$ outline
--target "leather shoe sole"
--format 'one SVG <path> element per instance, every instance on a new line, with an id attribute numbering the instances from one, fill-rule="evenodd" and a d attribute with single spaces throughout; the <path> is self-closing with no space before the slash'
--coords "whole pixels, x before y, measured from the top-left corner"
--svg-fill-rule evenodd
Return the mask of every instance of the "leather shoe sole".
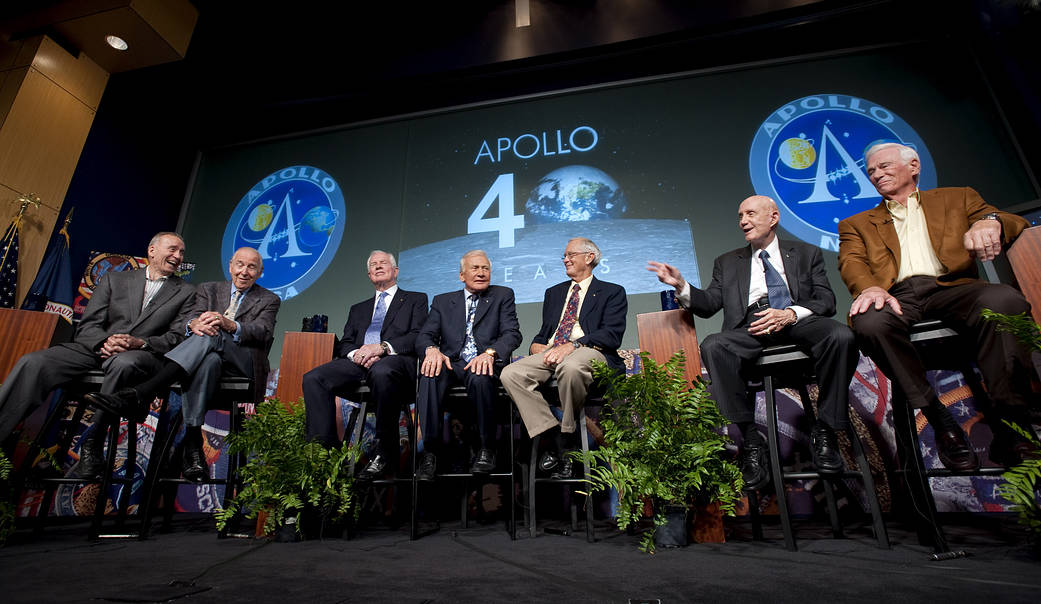
<path id="1" fill-rule="evenodd" d="M 950 429 L 944 429 L 936 432 L 935 439 L 938 455 L 943 465 L 948 469 L 954 471 L 974 471 L 979 469 L 979 460 L 975 452 L 968 443 L 964 433 L 959 427 Z"/>
<path id="2" fill-rule="evenodd" d="M 547 450 L 541 454 L 538 463 L 539 469 L 544 472 L 550 472 L 556 469 L 561 462 L 560 455 L 557 451 Z"/>
<path id="3" fill-rule="evenodd" d="M 361 481 L 371 481 L 382 477 L 387 473 L 388 465 L 386 461 L 379 455 L 375 456 L 359 474 L 357 478 Z"/>
<path id="4" fill-rule="evenodd" d="M 496 466 L 496 460 L 495 455 L 486 449 L 481 449 L 477 457 L 470 470 L 472 474 L 489 474 L 495 470 Z"/>

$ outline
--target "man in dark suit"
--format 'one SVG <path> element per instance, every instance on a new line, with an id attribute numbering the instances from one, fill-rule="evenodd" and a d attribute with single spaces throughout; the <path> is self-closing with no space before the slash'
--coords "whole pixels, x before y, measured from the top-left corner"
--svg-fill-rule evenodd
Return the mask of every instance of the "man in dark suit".
<path id="1" fill-rule="evenodd" d="M 145 269 L 107 273 L 101 277 L 87 306 L 72 342 L 24 355 L 17 363 L 0 389 L 0 443 L 8 438 L 17 423 L 44 399 L 51 390 L 91 370 L 102 369 L 105 375 L 100 391 L 110 393 L 157 370 L 162 365 L 162 356 L 184 339 L 184 328 L 194 295 L 194 287 L 174 275 L 184 256 L 184 242 L 177 233 L 161 232 L 154 236 L 147 247 L 148 264 Z M 104 462 L 98 450 L 85 449 L 81 454 L 81 465 L 97 467 Z"/>
<path id="2" fill-rule="evenodd" d="M 917 152 L 901 144 L 889 143 L 872 146 L 865 154 L 868 177 L 884 199 L 880 205 L 839 222 L 839 270 L 853 297 L 849 320 L 864 350 L 891 380 L 913 408 L 920 409 L 934 429 L 940 460 L 951 470 L 973 470 L 980 462 L 961 428 L 926 380 L 924 365 L 909 337 L 909 326 L 924 319 L 941 318 L 976 343 L 975 356 L 995 407 L 985 413 L 996 440 L 990 449 L 991 460 L 1003 465 L 1014 465 L 1032 451 L 1029 443 L 1004 424 L 1003 419 L 1029 428 L 1028 397 L 1032 367 L 1028 353 L 1012 334 L 1000 332 L 995 323 L 981 319 L 981 309 L 988 308 L 1005 315 L 1029 312 L 1029 305 L 1019 292 L 1008 285 L 980 282 L 975 261 L 991 261 L 1029 225 L 1023 218 L 997 210 L 970 188 L 940 188 L 922 192 L 916 188 L 921 167 Z"/>
<path id="3" fill-rule="evenodd" d="M 514 293 L 511 288 L 490 285 L 491 265 L 486 253 L 480 250 L 471 250 L 461 257 L 459 278 L 464 284 L 464 291 L 440 294 L 433 299 L 429 316 L 417 339 L 417 349 L 424 351 L 419 388 L 418 403 L 424 447 L 424 452 L 419 464 L 418 477 L 423 480 L 433 479 L 437 465 L 436 456 L 443 445 L 443 400 L 449 384 L 462 382 L 476 411 L 479 441 L 479 450 L 470 471 L 474 473 L 491 473 L 496 465 L 494 451 L 495 429 L 493 406 L 497 388 L 496 378 L 522 339 L 516 314 Z"/>
<path id="4" fill-rule="evenodd" d="M 191 318 L 183 328 L 188 338 L 165 354 L 165 363 L 151 378 L 113 394 L 97 393 L 84 396 L 88 402 L 106 411 L 132 418 L 143 418 L 153 397 L 168 390 L 170 385 L 179 380 L 183 389 L 181 412 L 186 426 L 182 471 L 186 479 L 197 482 L 209 477 L 203 446 L 202 428 L 208 405 L 217 392 L 222 372 L 253 378 L 252 401 L 263 399 L 269 368 L 268 354 L 273 338 L 273 330 L 281 301 L 278 296 L 255 283 L 263 271 L 263 262 L 256 249 L 244 247 L 236 251 L 229 262 L 230 281 L 204 283 L 197 288 Z M 101 442 L 91 438 L 87 444 L 100 450 Z"/>
<path id="5" fill-rule="evenodd" d="M 722 331 L 703 340 L 700 352 L 712 378 L 708 388 L 724 415 L 737 425 L 743 436 L 740 462 L 746 490 L 759 490 L 770 481 L 766 442 L 754 423 L 754 400 L 747 395 L 746 371 L 767 345 L 794 342 L 810 350 L 820 387 L 819 417 L 810 434 L 814 464 L 821 473 L 838 473 L 843 465 L 834 430 L 848 427 L 848 389 L 859 359 L 854 338 L 848 327 L 828 318 L 835 314 L 835 296 L 829 284 L 820 248 L 803 243 L 778 240 L 775 232 L 780 220 L 776 203 L 767 196 L 751 196 L 739 206 L 739 225 L 748 244 L 715 259 L 712 281 L 705 290 L 691 287 L 674 266 L 651 261 L 648 267 L 665 284 L 675 287 L 680 305 L 701 317 L 710 317 L 722 308 L 724 312 Z"/>
<path id="6" fill-rule="evenodd" d="M 592 273 L 603 255 L 594 242 L 586 238 L 574 238 L 568 242 L 562 260 L 569 280 L 546 289 L 543 305 L 543 322 L 529 349 L 529 356 L 506 367 L 501 377 L 504 386 L 512 398 L 531 437 L 551 431 L 556 447 L 540 456 L 539 468 L 557 478 L 573 478 L 574 468 L 571 457 L 564 452 L 577 449 L 576 418 L 585 401 L 592 379 L 592 361 L 601 361 L 618 371 L 624 371 L 624 364 L 617 352 L 626 328 L 627 298 L 623 286 L 596 279 Z M 563 415 L 559 422 L 537 388 L 555 376 Z"/>
<path id="7" fill-rule="evenodd" d="M 398 432 L 398 421 L 402 407 L 415 400 L 416 358 L 416 337 L 427 316 L 427 294 L 399 289 L 397 285 L 398 269 L 394 255 L 378 250 L 371 253 L 367 261 L 368 277 L 376 290 L 375 295 L 351 306 L 336 358 L 304 374 L 303 383 L 308 438 L 318 441 L 327 447 L 339 447 L 335 414 L 335 397 L 337 393 L 356 386 L 363 380 L 367 383 L 376 406 L 378 450 L 359 475 L 360 480 L 370 480 L 396 471 L 400 455 Z"/>

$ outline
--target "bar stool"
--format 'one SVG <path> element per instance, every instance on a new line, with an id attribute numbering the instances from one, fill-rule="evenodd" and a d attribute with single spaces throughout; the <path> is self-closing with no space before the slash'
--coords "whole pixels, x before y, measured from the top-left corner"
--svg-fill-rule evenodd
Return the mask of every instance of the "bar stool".
<path id="1" fill-rule="evenodd" d="M 142 541 L 149 537 L 157 497 L 162 496 L 163 521 L 160 530 L 165 533 L 170 531 L 178 486 L 182 484 L 199 484 L 224 485 L 225 489 L 222 501 L 222 510 L 226 508 L 241 487 L 239 468 L 246 462 L 242 453 L 229 456 L 226 472 L 224 478 L 208 478 L 196 483 L 180 477 L 179 448 L 174 449 L 173 444 L 182 427 L 183 417 L 181 413 L 171 414 L 167 409 L 160 417 L 156 430 L 155 442 L 159 445 L 153 448 L 146 474 L 144 496 L 145 505 L 141 513 L 141 526 L 138 536 Z M 214 408 L 228 407 L 229 413 L 229 433 L 238 433 L 246 416 L 241 402 L 250 399 L 254 381 L 248 377 L 222 375 L 216 396 L 212 403 Z M 218 539 L 236 535 L 226 527 L 218 532 Z M 173 391 L 180 391 L 180 384 L 176 383 L 170 386 Z"/>
<path id="2" fill-rule="evenodd" d="M 777 493 L 777 500 L 786 549 L 794 552 L 797 548 L 784 488 L 784 482 L 816 478 L 820 480 L 825 492 L 833 534 L 837 539 L 843 536 L 832 482 L 836 478 L 860 478 L 863 484 L 872 519 L 873 530 L 879 548 L 890 548 L 888 534 L 883 521 L 873 478 L 859 437 L 853 429 L 847 430 L 859 471 L 845 471 L 837 475 L 823 475 L 816 471 L 788 472 L 783 470 L 780 456 L 778 422 L 775 389 L 785 382 L 797 385 L 805 414 L 811 423 L 816 420 L 806 384 L 815 379 L 811 357 L 797 345 L 789 344 L 768 347 L 763 350 L 755 365 L 756 374 L 762 379 L 762 387 L 754 389 L 751 394 L 761 389 L 765 394 L 772 481 Z M 748 494 L 753 525 L 753 535 L 756 540 L 763 539 L 756 492 Z"/>
<path id="3" fill-rule="evenodd" d="M 575 501 L 578 487 L 585 485 L 591 470 L 590 465 L 583 460 L 583 476 L 578 478 L 560 479 L 537 476 L 537 469 L 541 434 L 532 438 L 530 461 L 527 479 L 528 495 L 527 524 L 530 538 L 536 537 L 537 531 L 536 506 L 536 484 L 557 484 L 567 486 L 569 491 L 571 528 L 577 531 L 577 505 Z M 580 408 L 576 421 L 578 425 L 581 448 L 584 453 L 589 452 L 589 434 L 587 423 L 586 406 L 602 406 L 604 401 L 602 392 L 596 391 L 595 386 L 587 395 L 586 403 Z M 592 503 L 587 497 L 584 516 L 586 538 L 589 543 L 595 542 L 595 534 L 593 526 L 594 514 Z M 552 378 L 540 388 L 547 402 L 559 404 L 556 378 Z"/>
<path id="4" fill-rule="evenodd" d="M 462 528 L 469 528 L 468 498 L 469 486 L 474 481 L 484 482 L 509 479 L 508 513 L 506 528 L 511 540 L 516 540 L 516 509 L 515 505 L 517 479 L 516 474 L 515 447 L 516 419 L 512 401 L 500 383 L 497 390 L 498 409 L 506 409 L 509 434 L 509 439 L 500 438 L 496 440 L 500 454 L 504 443 L 508 442 L 509 470 L 493 472 L 484 476 L 479 476 L 469 472 L 441 473 L 436 474 L 436 479 L 448 479 L 461 481 L 460 512 Z M 410 539 L 414 540 L 440 530 L 440 523 L 436 520 L 433 529 L 420 532 L 418 524 L 418 517 L 420 482 L 417 477 L 418 469 L 418 455 L 413 454 L 412 458 L 413 466 L 412 514 L 410 532 Z M 446 399 L 458 402 L 465 401 L 469 398 L 465 386 L 458 385 L 447 388 Z M 496 459 L 502 459 L 498 454 Z M 500 426 L 505 424 L 497 422 Z"/>
<path id="5" fill-rule="evenodd" d="M 115 476 L 117 448 L 122 418 L 106 413 L 107 423 L 94 429 L 108 429 L 105 469 L 100 479 L 88 480 L 76 478 L 54 477 L 39 478 L 32 481 L 43 485 L 43 494 L 34 529 L 37 534 L 43 533 L 56 490 L 61 484 L 98 484 L 99 488 L 87 540 L 94 541 L 104 537 L 126 537 L 123 533 L 102 534 L 101 529 L 110 499 L 109 491 L 112 484 L 122 485 L 116 502 L 117 516 L 116 527 L 122 529 L 126 521 L 133 484 L 137 479 L 137 423 L 128 422 L 127 435 L 127 455 L 123 465 L 123 476 Z M 29 476 L 37 455 L 43 448 L 41 439 L 50 433 L 69 405 L 81 399 L 84 394 L 99 391 L 105 375 L 102 370 L 92 370 L 84 374 L 78 379 L 63 386 L 62 393 L 55 407 L 48 415 L 36 438 L 30 444 L 20 470 L 21 477 Z M 56 467 L 60 468 L 68 453 L 76 428 L 80 423 L 87 405 L 77 404 L 69 424 L 59 434 Z"/>
<path id="6" fill-rule="evenodd" d="M 951 551 L 944 531 L 938 519 L 935 501 L 929 481 L 929 477 L 975 476 L 995 476 L 1005 472 L 1006 468 L 994 467 L 983 468 L 973 471 L 954 471 L 943 468 L 926 468 L 921 455 L 921 446 L 912 411 L 906 401 L 898 397 L 894 388 L 892 410 L 898 457 L 901 463 L 897 472 L 904 475 L 911 501 L 910 509 L 920 544 L 933 547 L 935 560 L 964 556 L 964 551 Z M 976 401 L 983 403 L 989 400 L 985 390 L 972 365 L 972 360 L 962 352 L 967 349 L 967 345 L 959 333 L 939 320 L 930 320 L 917 323 L 911 327 L 910 339 L 919 351 L 928 369 L 955 368 L 961 372 Z"/>

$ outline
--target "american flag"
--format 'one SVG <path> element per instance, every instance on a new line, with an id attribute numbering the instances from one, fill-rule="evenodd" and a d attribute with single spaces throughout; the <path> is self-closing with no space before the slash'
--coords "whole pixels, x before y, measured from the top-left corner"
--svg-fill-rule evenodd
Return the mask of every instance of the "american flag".
<path id="1" fill-rule="evenodd" d="M 9 308 L 14 308 L 17 288 L 17 272 L 19 241 L 19 232 L 21 213 L 12 220 L 0 242 L 0 252 L 2 256 L 0 260 L 0 307 Z"/>

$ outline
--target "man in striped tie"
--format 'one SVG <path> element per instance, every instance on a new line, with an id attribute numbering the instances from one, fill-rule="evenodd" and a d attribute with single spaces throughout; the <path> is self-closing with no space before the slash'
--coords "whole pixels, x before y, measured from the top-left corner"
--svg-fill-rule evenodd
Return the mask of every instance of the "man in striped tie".
<path id="1" fill-rule="evenodd" d="M 835 431 L 848 427 L 848 390 L 859 356 L 851 329 L 829 317 L 835 314 L 835 297 L 829 283 L 820 248 L 800 242 L 778 240 L 779 212 L 775 202 L 767 196 L 749 196 L 739 206 L 738 219 L 747 244 L 715 259 L 712 281 L 705 290 L 692 287 L 675 266 L 651 261 L 648 267 L 662 282 L 675 288 L 680 305 L 704 319 L 724 309 L 722 331 L 705 338 L 700 347 L 702 358 L 710 374 L 709 391 L 725 416 L 736 424 L 743 438 L 739 460 L 747 492 L 764 488 L 770 480 L 766 440 L 755 426 L 754 403 L 746 391 L 746 371 L 766 346 L 791 342 L 805 346 L 813 358 L 820 388 L 818 421 L 811 429 L 812 457 L 819 472 L 835 474 L 843 468 Z"/>
<path id="2" fill-rule="evenodd" d="M 445 392 L 452 383 L 463 383 L 476 418 L 478 436 L 477 453 L 469 470 L 476 474 L 489 474 L 496 468 L 494 406 L 498 384 L 496 377 L 521 341 L 513 289 L 491 284 L 491 263 L 484 251 L 472 250 L 465 253 L 460 260 L 459 280 L 465 285 L 463 291 L 448 292 L 434 297 L 428 318 L 417 338 L 417 349 L 424 351 L 417 403 L 424 447 L 417 474 L 420 480 L 432 480 L 437 470 L 437 456 L 444 448 L 443 420 Z"/>
<path id="3" fill-rule="evenodd" d="M 576 417 L 584 403 L 592 380 L 592 361 L 601 361 L 618 371 L 624 371 L 624 364 L 617 352 L 626 328 L 627 294 L 622 286 L 597 279 L 593 274 L 603 255 L 594 241 L 582 237 L 569 240 L 562 257 L 564 269 L 569 279 L 546 290 L 543 306 L 543 322 L 529 349 L 529 356 L 506 367 L 501 376 L 504 387 L 512 398 L 531 438 L 546 432 L 552 435 L 555 447 L 540 456 L 539 469 L 555 478 L 574 478 L 574 465 L 567 451 L 578 449 Z M 563 415 L 558 422 L 538 387 L 556 376 Z"/>
<path id="4" fill-rule="evenodd" d="M 372 480 L 396 472 L 400 459 L 399 419 L 402 408 L 414 401 L 416 372 L 416 337 L 427 316 L 427 297 L 425 293 L 402 290 L 397 285 L 398 268 L 393 255 L 381 250 L 370 252 L 366 265 L 368 277 L 375 289 L 374 293 L 351 307 L 334 359 L 304 374 L 302 386 L 305 400 L 307 436 L 329 447 L 338 447 L 341 442 L 337 429 L 335 396 L 354 387 L 363 381 L 369 386 L 376 408 L 377 450 L 359 475 L 360 480 Z"/>

